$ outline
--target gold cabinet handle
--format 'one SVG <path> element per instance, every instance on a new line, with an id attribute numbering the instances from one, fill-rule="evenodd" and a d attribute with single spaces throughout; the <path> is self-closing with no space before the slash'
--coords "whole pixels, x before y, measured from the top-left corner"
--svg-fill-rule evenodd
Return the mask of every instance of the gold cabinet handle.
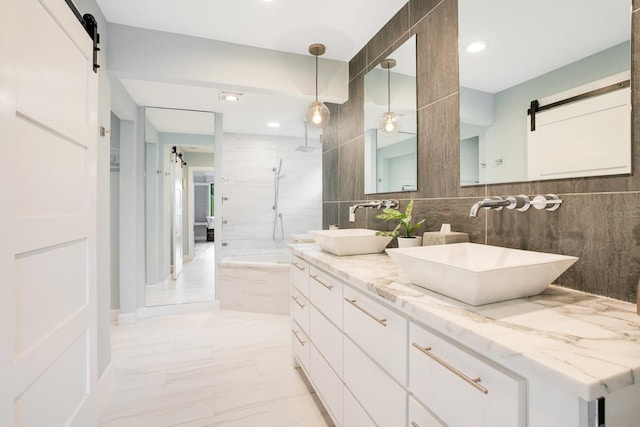
<path id="1" fill-rule="evenodd" d="M 302 304 L 296 296 L 291 296 L 292 299 L 298 304 L 300 308 L 304 308 L 305 306 L 305 304 Z"/>
<path id="2" fill-rule="evenodd" d="M 299 338 L 301 337 L 298 336 L 299 332 L 299 331 L 292 330 L 292 332 L 300 344 L 303 346 L 305 345 L 305 341 Z"/>
<path id="3" fill-rule="evenodd" d="M 322 285 L 329 290 L 331 290 L 335 287 L 332 285 L 327 284 L 320 280 L 319 280 L 317 275 L 310 275 L 310 277 Z"/>
<path id="4" fill-rule="evenodd" d="M 414 342 L 413 341 L 412 346 L 413 346 L 426 355 L 447 369 L 484 394 L 488 394 L 488 389 L 479 384 L 481 381 L 480 377 L 472 378 L 466 375 L 446 362 L 435 355 L 431 351 L 431 347 L 424 347 Z"/>
<path id="5" fill-rule="evenodd" d="M 421 427 L 416 423 L 418 422 L 412 421 L 411 424 L 412 427 Z"/>
<path id="6" fill-rule="evenodd" d="M 293 265 L 301 271 L 304 271 L 305 269 L 305 267 L 304 266 L 300 266 L 298 263 L 294 262 L 292 262 L 292 266 Z"/>
<path id="7" fill-rule="evenodd" d="M 351 299 L 345 298 L 345 302 L 346 301 L 365 314 L 383 326 L 387 327 L 387 319 L 383 318 L 382 319 L 378 318 L 367 311 L 358 305 L 357 306 L 357 302 L 355 299 Z"/>

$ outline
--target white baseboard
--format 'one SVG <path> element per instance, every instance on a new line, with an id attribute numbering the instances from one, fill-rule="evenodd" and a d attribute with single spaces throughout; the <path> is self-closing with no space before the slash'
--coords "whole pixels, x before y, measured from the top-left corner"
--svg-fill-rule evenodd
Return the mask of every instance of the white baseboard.
<path id="1" fill-rule="evenodd" d="M 119 313 L 120 315 L 120 310 L 118 309 L 112 309 L 111 312 L 111 321 L 117 321 L 118 319 Z"/>
<path id="2" fill-rule="evenodd" d="M 139 316 L 138 311 L 135 312 L 119 314 L 118 317 L 117 321 L 118 325 L 130 325 L 135 324 L 138 322 Z"/>

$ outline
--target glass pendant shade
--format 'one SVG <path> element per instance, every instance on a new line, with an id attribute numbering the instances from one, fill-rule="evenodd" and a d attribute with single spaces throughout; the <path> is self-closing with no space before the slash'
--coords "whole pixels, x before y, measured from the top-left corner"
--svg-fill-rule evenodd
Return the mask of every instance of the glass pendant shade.
<path id="1" fill-rule="evenodd" d="M 397 124 L 398 116 L 396 113 L 390 111 L 385 113 L 384 113 L 382 117 L 379 122 L 379 129 L 383 134 L 388 135 L 392 135 L 398 133 L 398 122 Z"/>
<path id="2" fill-rule="evenodd" d="M 328 108 L 324 103 L 318 102 L 314 102 L 309 105 L 305 113 L 305 120 L 309 126 L 318 128 L 322 128 L 328 121 L 330 117 L 330 112 Z"/>

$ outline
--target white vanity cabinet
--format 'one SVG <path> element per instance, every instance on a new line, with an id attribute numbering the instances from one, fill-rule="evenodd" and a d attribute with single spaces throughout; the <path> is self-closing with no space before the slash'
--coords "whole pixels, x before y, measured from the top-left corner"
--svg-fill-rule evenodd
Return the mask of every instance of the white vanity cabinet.
<path id="1" fill-rule="evenodd" d="M 387 255 L 336 257 L 307 245 L 294 246 L 292 273 L 293 353 L 337 427 L 640 427 L 640 321 L 636 320 L 635 306 L 631 309 L 625 303 L 558 288 L 536 298 L 517 300 L 475 308 L 396 282 L 401 275 Z"/>

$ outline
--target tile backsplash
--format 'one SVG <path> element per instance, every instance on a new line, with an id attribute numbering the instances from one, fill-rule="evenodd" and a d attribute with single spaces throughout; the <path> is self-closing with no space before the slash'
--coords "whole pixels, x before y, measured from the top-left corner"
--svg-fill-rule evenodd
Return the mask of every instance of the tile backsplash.
<path id="1" fill-rule="evenodd" d="M 358 210 L 355 224 L 348 222 L 348 206 L 357 201 L 381 198 L 395 198 L 400 200 L 402 210 L 410 198 L 415 199 L 414 216 L 428 218 L 420 231 L 436 231 L 444 223 L 451 223 L 453 231 L 466 231 L 473 242 L 578 256 L 580 260 L 557 280 L 560 285 L 635 303 L 640 271 L 640 176 L 636 174 L 625 176 L 584 178 L 466 187 L 459 186 L 459 162 L 457 0 L 410 0 L 350 62 L 349 100 L 341 105 L 331 104 L 331 124 L 324 130 L 323 163 L 323 227 L 338 223 L 342 228 L 355 227 L 385 229 L 393 225 L 373 218 L 378 211 L 366 209 Z M 413 34 L 417 35 L 419 149 L 418 154 L 418 192 L 389 194 L 364 196 L 364 126 L 363 122 L 364 74 L 380 57 L 393 50 Z M 487 195 L 536 194 L 555 193 L 564 199 L 562 207 L 554 212 L 531 210 L 522 213 L 513 211 L 481 211 L 476 220 L 469 217 L 470 205 Z M 632 20 L 632 109 L 639 109 L 640 59 L 640 3 L 634 0 Z M 634 113 L 632 120 L 633 164 L 638 165 L 639 158 L 640 118 Z"/>

